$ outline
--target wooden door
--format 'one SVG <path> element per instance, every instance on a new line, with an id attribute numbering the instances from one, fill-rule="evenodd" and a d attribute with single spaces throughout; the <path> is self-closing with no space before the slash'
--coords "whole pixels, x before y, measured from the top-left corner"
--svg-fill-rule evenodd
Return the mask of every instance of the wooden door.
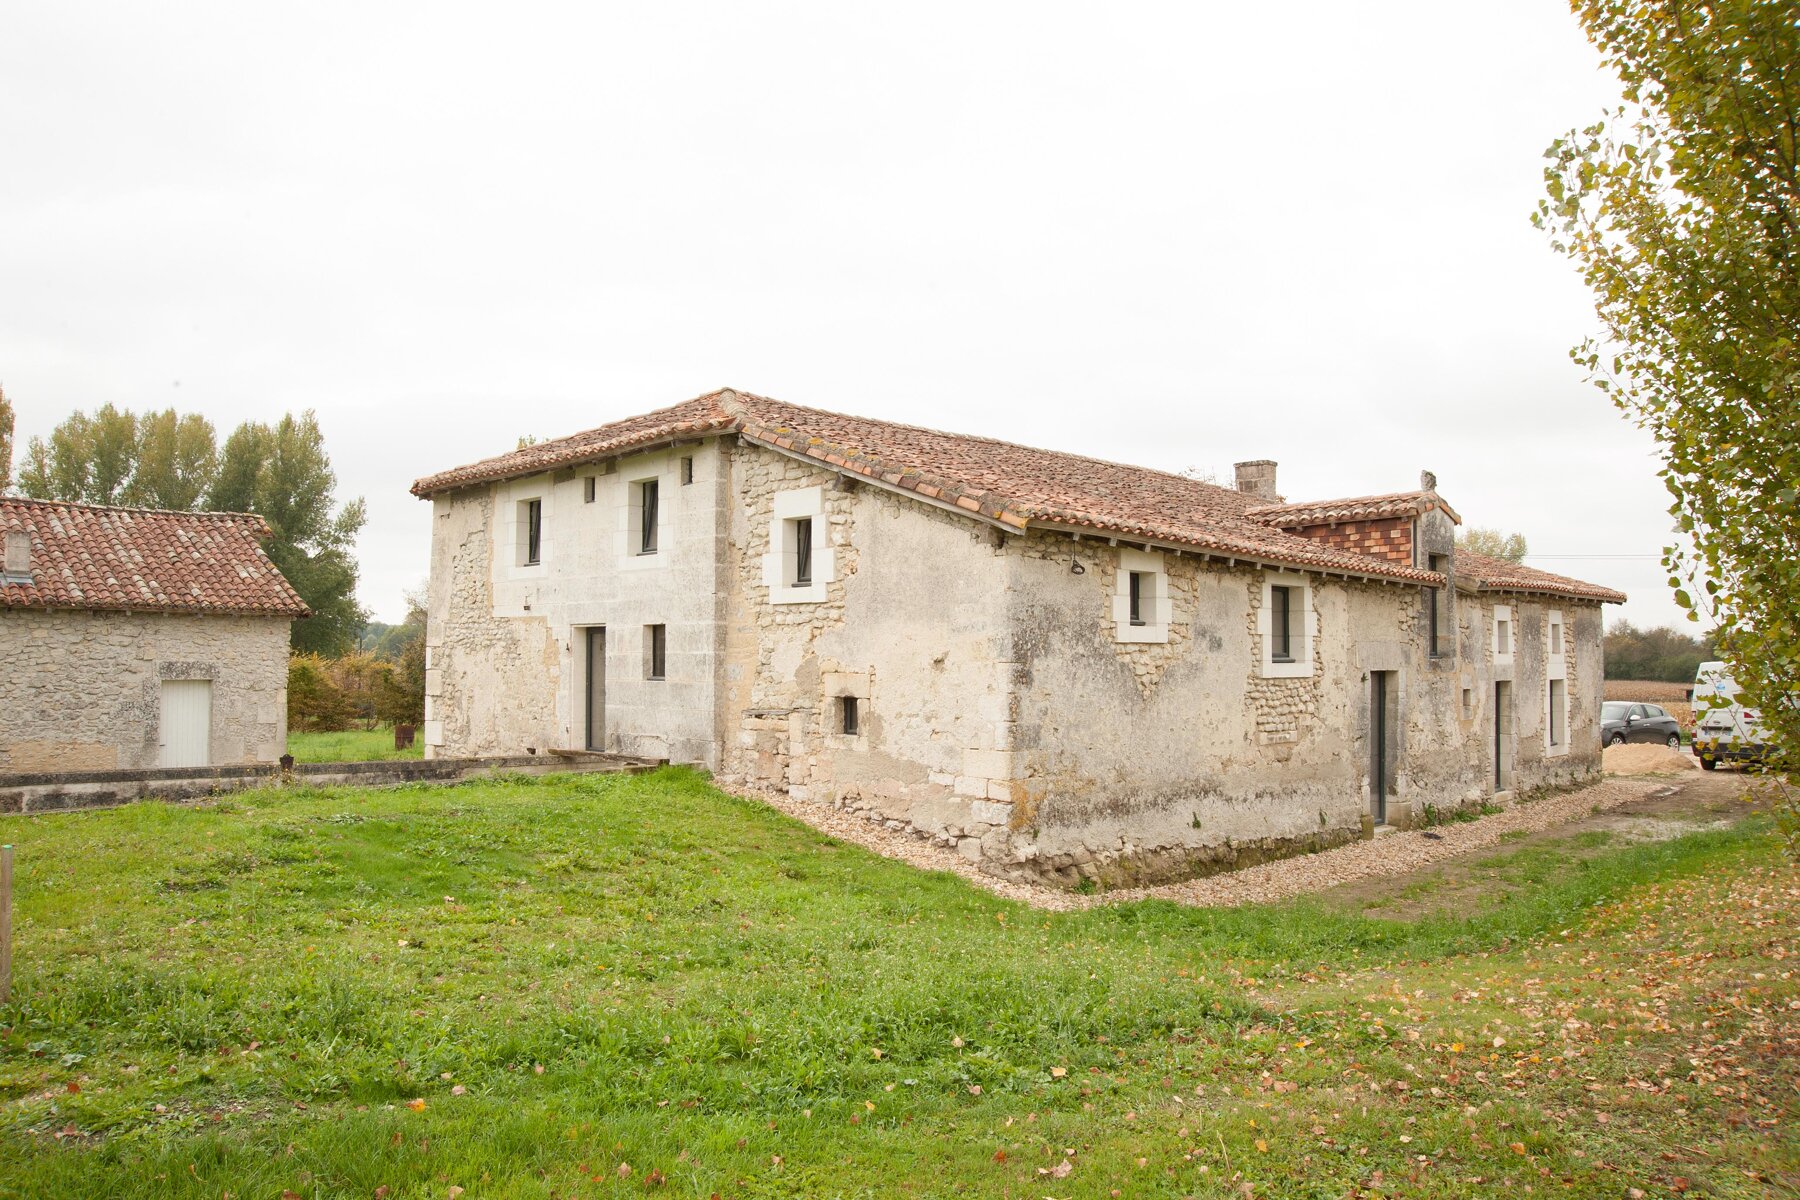
<path id="1" fill-rule="evenodd" d="M 166 767 L 187 767 L 211 765 L 210 731 L 211 727 L 211 680 L 166 680 L 160 686 L 159 765 Z"/>

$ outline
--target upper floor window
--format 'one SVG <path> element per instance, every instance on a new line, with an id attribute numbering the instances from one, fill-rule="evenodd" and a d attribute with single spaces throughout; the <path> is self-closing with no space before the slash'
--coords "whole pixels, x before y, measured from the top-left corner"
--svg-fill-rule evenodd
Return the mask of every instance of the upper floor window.
<path id="1" fill-rule="evenodd" d="M 1493 634 L 1492 649 L 1496 661 L 1510 661 L 1512 657 L 1512 613 L 1509 606 L 1496 605 L 1493 611 Z"/>
<path id="2" fill-rule="evenodd" d="M 1270 587 L 1270 612 L 1269 617 L 1270 659 L 1276 663 L 1293 663 L 1293 586 L 1275 585 Z"/>
<path id="3" fill-rule="evenodd" d="M 637 492 L 635 508 L 637 515 L 637 538 L 636 553 L 646 555 L 658 553 L 659 489 L 659 480 L 649 478 L 634 485 Z"/>
<path id="4" fill-rule="evenodd" d="M 692 484 L 694 477 L 694 459 L 690 456 L 685 456 L 680 459 L 680 484 L 684 486 Z"/>
<path id="5" fill-rule="evenodd" d="M 1559 680 L 1566 678 L 1568 666 L 1564 619 L 1561 610 L 1550 610 L 1546 617 L 1547 637 L 1546 679 Z"/>
<path id="6" fill-rule="evenodd" d="M 583 481 L 584 485 L 583 496 L 584 503 L 591 504 L 596 501 L 597 483 L 596 476 L 585 476 Z"/>
<path id="7" fill-rule="evenodd" d="M 835 578 L 835 555 L 827 537 L 829 526 L 824 513 L 824 487 L 816 486 L 781 492 L 774 496 L 768 531 L 769 547 L 762 557 L 762 582 L 770 591 L 770 602 L 777 604 L 818 602 L 827 599 L 827 587 Z"/>
<path id="8" fill-rule="evenodd" d="M 1257 615 L 1257 630 L 1260 637 L 1259 674 L 1272 678 L 1308 678 L 1314 674 L 1313 647 L 1315 615 L 1312 603 L 1312 588 L 1301 574 L 1269 572 L 1263 576 L 1261 601 Z"/>
<path id="9" fill-rule="evenodd" d="M 789 536 L 794 551 L 793 555 L 794 569 L 791 584 L 796 587 L 807 587 L 812 583 L 812 534 L 813 518 L 801 517 L 787 523 L 792 526 Z"/>
<path id="10" fill-rule="evenodd" d="M 1446 651 L 1446 638 L 1445 624 L 1447 591 L 1443 588 L 1432 587 L 1427 589 L 1428 653 L 1432 658 L 1441 657 Z M 1442 574 L 1446 569 L 1446 558 L 1441 555 L 1427 555 L 1428 570 Z"/>
<path id="11" fill-rule="evenodd" d="M 1119 551 L 1119 570 L 1112 602 L 1116 641 L 1129 643 L 1165 643 L 1169 641 L 1170 587 L 1162 555 L 1152 552 L 1124 549 Z"/>
<path id="12" fill-rule="evenodd" d="M 541 562 L 542 542 L 542 498 L 533 498 L 520 502 L 519 513 L 521 565 L 537 565 Z"/>

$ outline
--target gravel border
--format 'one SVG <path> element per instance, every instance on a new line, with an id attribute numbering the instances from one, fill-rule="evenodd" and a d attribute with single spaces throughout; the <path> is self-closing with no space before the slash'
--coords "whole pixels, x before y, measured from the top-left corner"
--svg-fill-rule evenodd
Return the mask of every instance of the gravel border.
<path id="1" fill-rule="evenodd" d="M 949 871 L 997 895 L 1047 910 L 1070 911 L 1099 905 L 1155 898 L 1204 908 L 1276 901 L 1369 878 L 1401 875 L 1498 844 L 1506 835 L 1541 831 L 1646 798 L 1670 786 L 1666 782 L 1637 778 L 1611 778 L 1576 790 L 1509 806 L 1501 813 L 1421 830 L 1397 833 L 1227 873 L 1146 888 L 1114 890 L 1100 895 L 1081 895 L 1044 886 L 1005 881 L 986 874 L 966 857 L 847 811 L 769 791 L 739 792 L 801 821 L 827 835 L 924 870 Z"/>

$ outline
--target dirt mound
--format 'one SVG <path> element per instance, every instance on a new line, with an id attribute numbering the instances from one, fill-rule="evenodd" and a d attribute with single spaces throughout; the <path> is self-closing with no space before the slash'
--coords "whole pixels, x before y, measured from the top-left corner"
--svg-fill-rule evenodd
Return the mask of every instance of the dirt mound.
<path id="1" fill-rule="evenodd" d="M 1699 763 L 1691 756 L 1654 743 L 1612 745 L 1603 751 L 1603 769 L 1609 775 L 1677 774 L 1687 770 L 1697 769 Z"/>

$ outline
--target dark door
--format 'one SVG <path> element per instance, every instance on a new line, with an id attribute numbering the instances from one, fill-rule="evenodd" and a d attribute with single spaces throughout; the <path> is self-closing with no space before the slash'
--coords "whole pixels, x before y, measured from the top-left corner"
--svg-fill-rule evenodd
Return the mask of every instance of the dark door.
<path id="1" fill-rule="evenodd" d="M 585 632 L 585 681 L 586 750 L 602 752 L 605 748 L 604 712 L 605 680 L 605 627 L 588 627 Z"/>
<path id="2" fill-rule="evenodd" d="M 1386 798 L 1389 793 L 1392 768 L 1390 740 L 1391 722 L 1389 709 L 1392 687 L 1390 672 L 1371 671 L 1370 720 L 1371 764 L 1370 775 L 1371 811 L 1377 825 L 1386 825 Z"/>

